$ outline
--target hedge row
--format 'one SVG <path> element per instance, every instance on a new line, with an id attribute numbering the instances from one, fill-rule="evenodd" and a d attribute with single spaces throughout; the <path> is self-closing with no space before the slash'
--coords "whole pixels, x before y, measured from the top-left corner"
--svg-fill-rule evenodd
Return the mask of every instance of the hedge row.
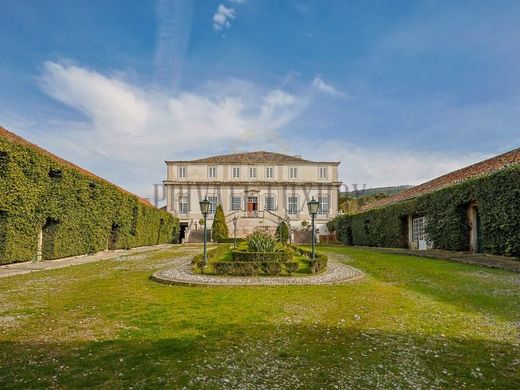
<path id="1" fill-rule="evenodd" d="M 235 241 L 235 239 L 233 238 L 223 238 L 218 240 L 218 243 L 229 243 L 233 244 Z M 237 236 L 236 240 L 237 244 L 245 241 L 245 239 L 243 238 L 238 238 Z"/>
<path id="2" fill-rule="evenodd" d="M 227 253 L 229 250 L 229 245 L 221 245 L 211 248 L 212 247 L 208 248 L 207 253 L 207 258 L 208 262 Z M 204 256 L 203 252 L 202 252 L 192 258 L 191 264 L 193 265 L 197 265 L 204 261 Z"/>
<path id="3" fill-rule="evenodd" d="M 241 261 L 245 262 L 252 261 L 269 261 L 286 262 L 292 260 L 292 254 L 290 251 L 270 252 L 249 252 L 237 250 L 232 250 L 232 257 L 234 261 Z"/>
<path id="4" fill-rule="evenodd" d="M 217 275 L 248 276 L 256 276 L 261 272 L 266 275 L 273 276 L 279 275 L 285 268 L 287 273 L 291 274 L 298 269 L 299 263 L 290 261 L 288 262 L 282 263 L 278 261 L 219 261 L 211 263 Z"/>
<path id="5" fill-rule="evenodd" d="M 432 193 L 426 194 L 408 201 L 361 213 L 337 217 L 328 223 L 329 230 L 336 231 L 337 239 L 348 245 L 391 247 L 408 247 L 408 216 L 425 216 L 427 220 L 425 231 L 435 248 L 456 251 L 469 250 L 469 235 L 470 229 L 467 213 L 468 207 L 475 201 L 477 205 L 479 216 L 479 245 L 485 252 L 502 255 L 520 256 L 520 166 L 515 165 L 485 176 L 474 178 Z"/>
<path id="6" fill-rule="evenodd" d="M 312 251 L 307 249 L 294 246 L 291 247 L 300 254 L 305 256 L 309 258 L 310 269 L 312 274 L 318 273 L 326 269 L 328 261 L 328 257 L 323 254 L 315 251 L 315 257 L 316 258 L 312 259 Z"/>
<path id="7" fill-rule="evenodd" d="M 0 213 L 0 264 L 31 260 L 37 257 L 39 234 L 43 231 L 42 259 L 51 259 L 93 253 L 104 250 L 177 242 L 179 231 L 179 221 L 168 213 L 157 209 L 135 196 L 60 159 L 0 128 Z"/>

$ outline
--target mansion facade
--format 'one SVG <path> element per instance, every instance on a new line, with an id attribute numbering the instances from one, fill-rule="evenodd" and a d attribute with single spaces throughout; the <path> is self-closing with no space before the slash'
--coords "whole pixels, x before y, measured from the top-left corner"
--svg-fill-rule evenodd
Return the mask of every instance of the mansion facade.
<path id="1" fill-rule="evenodd" d="M 202 217 L 198 203 L 206 197 L 211 203 L 208 226 L 210 228 L 217 205 L 222 205 L 231 238 L 233 234 L 233 217 L 237 218 L 237 237 L 243 237 L 258 229 L 274 233 L 279 222 L 283 220 L 289 223 L 291 231 L 305 229 L 311 220 L 306 203 L 313 198 L 319 202 L 319 211 L 316 217 L 316 227 L 319 235 L 328 234 L 326 223 L 337 215 L 339 188 L 341 184 L 338 180 L 338 162 L 317 162 L 306 160 L 300 157 L 268 152 L 251 152 L 223 155 L 187 161 L 166 161 L 167 169 L 167 178 L 163 181 L 166 190 L 167 210 L 181 220 L 181 237 L 189 241 L 190 235 L 201 228 L 199 221 Z"/>

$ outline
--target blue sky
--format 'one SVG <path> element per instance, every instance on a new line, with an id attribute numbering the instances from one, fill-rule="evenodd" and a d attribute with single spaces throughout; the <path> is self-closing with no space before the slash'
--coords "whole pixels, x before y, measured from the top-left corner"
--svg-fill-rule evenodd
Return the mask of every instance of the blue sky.
<path id="1" fill-rule="evenodd" d="M 160 183 L 165 173 L 164 159 L 192 158 L 235 151 L 272 150 L 318 160 L 341 160 L 341 179 L 349 185 L 356 183 L 369 186 L 415 184 L 476 161 L 520 146 L 520 1 L 291 1 L 229 0 L 215 1 L 47 1 L 3 0 L 0 4 L 1 29 L 0 44 L 0 125 L 138 194 L 150 197 L 153 183 Z"/>

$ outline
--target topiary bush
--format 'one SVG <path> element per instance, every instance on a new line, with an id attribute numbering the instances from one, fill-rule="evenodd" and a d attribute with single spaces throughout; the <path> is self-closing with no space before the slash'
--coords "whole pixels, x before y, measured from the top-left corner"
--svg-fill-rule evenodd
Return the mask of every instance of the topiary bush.
<path id="1" fill-rule="evenodd" d="M 291 262 L 286 262 L 284 265 L 286 270 L 289 275 L 291 275 L 298 270 L 299 266 L 299 263 L 297 262 L 289 261 Z"/>
<path id="2" fill-rule="evenodd" d="M 283 244 L 287 244 L 289 237 L 289 233 L 287 224 L 285 221 L 281 221 L 276 228 L 275 237 L 277 241 Z"/>
<path id="3" fill-rule="evenodd" d="M 292 252 L 285 250 L 277 252 L 246 252 L 238 250 L 232 250 L 232 259 L 235 261 L 269 261 L 286 262 L 292 260 Z"/>
<path id="4" fill-rule="evenodd" d="M 227 225 L 225 220 L 225 216 L 221 205 L 219 204 L 216 209 L 215 215 L 211 229 L 213 241 L 218 242 L 223 242 L 223 240 L 227 239 L 229 234 Z"/>
<path id="5" fill-rule="evenodd" d="M 42 252 L 44 260 L 93 253 L 107 249 L 116 249 L 177 242 L 179 233 L 179 221 L 169 213 L 159 210 L 140 198 L 33 145 L 0 127 L 0 231 L 0 264 L 36 259 L 39 233 L 43 230 L 44 238 Z"/>
<path id="6" fill-rule="evenodd" d="M 316 258 L 312 259 L 312 250 L 307 249 L 299 247 L 293 246 L 293 249 L 298 253 L 305 256 L 309 258 L 309 264 L 311 271 L 313 274 L 321 272 L 326 269 L 328 262 L 327 256 L 319 252 L 315 252 L 315 257 Z"/>
<path id="7" fill-rule="evenodd" d="M 282 269 L 282 265 L 280 262 L 272 261 L 261 262 L 261 268 L 263 272 L 267 275 L 273 276 L 278 275 L 281 273 Z"/>
<path id="8" fill-rule="evenodd" d="M 214 262 L 212 263 L 214 271 L 218 275 L 246 276 L 255 276 L 259 274 L 260 270 L 260 262 L 232 262 L 222 261 L 220 262 Z"/>

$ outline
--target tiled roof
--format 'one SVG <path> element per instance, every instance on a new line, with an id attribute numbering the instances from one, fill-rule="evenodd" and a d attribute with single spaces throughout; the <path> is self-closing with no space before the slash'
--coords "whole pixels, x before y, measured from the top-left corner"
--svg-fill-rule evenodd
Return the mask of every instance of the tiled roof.
<path id="1" fill-rule="evenodd" d="M 148 206 L 153 206 L 148 200 L 140 197 L 108 181 L 66 160 L 61 158 L 34 144 L 0 126 L 0 137 L 2 137 L 13 143 L 19 144 L 27 147 L 32 149 L 41 154 L 45 155 L 58 162 L 69 167 L 78 171 L 82 174 L 101 181 L 115 187 L 121 191 L 133 196 L 137 197 L 140 202 Z"/>
<path id="2" fill-rule="evenodd" d="M 421 195 L 433 192 L 481 175 L 488 174 L 493 172 L 515 164 L 520 164 L 520 147 L 511 151 L 471 165 L 444 175 L 427 182 L 411 188 L 393 196 L 368 204 L 361 209 L 361 212 L 411 199 Z"/>
<path id="3" fill-rule="evenodd" d="M 283 154 L 263 151 L 256 151 L 254 152 L 238 153 L 214 156 L 200 159 L 179 161 L 166 161 L 170 163 L 210 163 L 221 164 L 240 163 L 242 164 L 255 163 L 312 163 L 312 161 L 306 160 L 298 156 L 291 156 Z"/>

